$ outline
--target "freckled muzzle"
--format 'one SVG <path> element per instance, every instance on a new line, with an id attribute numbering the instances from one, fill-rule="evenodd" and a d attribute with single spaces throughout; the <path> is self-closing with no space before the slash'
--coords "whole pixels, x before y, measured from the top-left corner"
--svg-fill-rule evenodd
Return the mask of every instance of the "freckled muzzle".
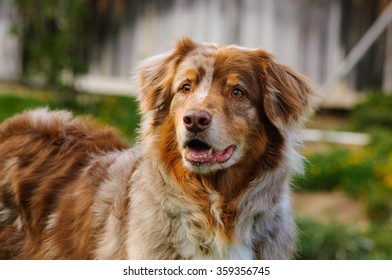
<path id="1" fill-rule="evenodd" d="M 208 143 L 203 136 L 208 132 L 212 122 L 212 116 L 208 111 L 191 109 L 185 112 L 183 118 L 183 124 L 190 135 L 189 139 L 184 146 L 185 150 L 184 159 L 194 166 L 221 164 L 227 162 L 232 156 L 236 147 L 235 145 L 231 145 L 223 149 L 214 149 L 212 144 Z"/>

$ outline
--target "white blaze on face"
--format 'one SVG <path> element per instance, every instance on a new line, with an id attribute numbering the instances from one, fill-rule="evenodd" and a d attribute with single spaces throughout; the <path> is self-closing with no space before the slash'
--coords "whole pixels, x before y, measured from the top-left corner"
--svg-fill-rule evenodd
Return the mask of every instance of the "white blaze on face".
<path id="1" fill-rule="evenodd" d="M 206 58 L 206 64 L 204 65 L 203 66 L 205 70 L 205 74 L 202 78 L 201 82 L 197 89 L 195 93 L 199 102 L 202 103 L 206 98 L 207 97 L 211 87 L 214 71 L 214 66 L 215 58 L 211 56 L 211 57 Z"/>
<path id="2" fill-rule="evenodd" d="M 215 69 L 214 69 L 217 50 L 213 45 L 212 47 L 203 49 L 199 52 L 194 53 L 189 55 L 184 61 L 182 61 L 178 69 L 183 69 L 177 73 L 175 80 L 175 86 L 178 90 L 187 80 L 191 84 L 192 88 L 192 94 L 196 97 L 197 103 L 201 104 L 206 98 L 209 94 Z M 195 84 L 197 80 L 198 84 Z"/>

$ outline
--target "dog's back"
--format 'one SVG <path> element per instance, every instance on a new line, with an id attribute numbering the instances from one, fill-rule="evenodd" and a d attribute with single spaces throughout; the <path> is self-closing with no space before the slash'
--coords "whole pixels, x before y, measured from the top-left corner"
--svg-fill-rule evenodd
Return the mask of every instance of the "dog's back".
<path id="1" fill-rule="evenodd" d="M 116 153 L 127 148 L 126 144 L 119 139 L 114 130 L 108 129 L 97 129 L 95 124 L 90 120 L 72 119 L 71 114 L 63 111 L 49 112 L 44 108 L 19 115 L 5 121 L 0 127 L 0 215 L 0 259 L 11 258 L 70 258 L 75 259 L 94 258 L 97 253 L 95 249 L 101 232 L 106 231 L 102 222 L 110 217 L 99 215 L 99 208 L 111 207 L 111 205 L 105 205 L 105 201 L 97 201 L 100 186 L 113 175 L 108 171 L 117 159 Z M 123 195 L 124 199 L 120 200 L 125 205 L 116 205 L 123 213 L 127 211 L 127 196 L 122 188 L 126 188 L 126 183 L 117 182 L 116 192 L 106 194 L 106 203 L 111 204 L 110 195 Z M 105 200 L 105 194 L 101 194 L 100 199 Z M 127 180 L 123 173 L 121 180 Z M 121 252 L 116 256 L 107 257 L 118 258 Z M 132 166 L 132 160 L 126 163 Z"/>

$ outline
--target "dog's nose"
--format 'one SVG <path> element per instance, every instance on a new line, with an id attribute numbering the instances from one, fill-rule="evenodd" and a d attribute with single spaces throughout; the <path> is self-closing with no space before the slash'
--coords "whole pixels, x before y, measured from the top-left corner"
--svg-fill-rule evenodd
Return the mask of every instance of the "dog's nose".
<path id="1" fill-rule="evenodd" d="M 210 126 L 212 119 L 212 117 L 207 111 L 203 110 L 192 110 L 192 109 L 185 112 L 183 119 L 184 124 L 187 130 L 190 131 L 197 133 L 197 132 L 201 132 L 205 130 Z"/>

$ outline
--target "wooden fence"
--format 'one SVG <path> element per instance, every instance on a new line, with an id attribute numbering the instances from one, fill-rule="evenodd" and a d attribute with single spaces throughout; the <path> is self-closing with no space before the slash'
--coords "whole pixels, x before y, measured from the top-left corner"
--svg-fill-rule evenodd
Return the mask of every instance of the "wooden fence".
<path id="1" fill-rule="evenodd" d="M 119 85 L 115 90 L 128 90 L 127 85 L 131 70 L 144 58 L 167 51 L 183 36 L 188 36 L 198 41 L 240 45 L 251 48 L 262 48 L 275 55 L 278 61 L 293 67 L 309 77 L 316 85 L 322 85 L 335 75 L 340 63 L 391 0 L 230 0 L 115 0 L 124 6 L 112 15 L 118 24 L 105 30 L 106 34 L 91 50 L 88 76 L 84 81 L 87 88 L 98 84 Z M 381 88 L 392 91 L 392 25 L 387 29 L 346 78 L 349 90 L 365 90 L 371 88 Z M 12 16 L 11 0 L 0 0 L 0 79 L 19 75 L 20 63 L 17 40 L 7 34 Z"/>
<path id="2" fill-rule="evenodd" d="M 308 76 L 318 85 L 322 85 L 336 74 L 340 63 L 355 45 L 391 0 L 277 0 L 200 0 L 196 1 L 186 0 L 157 0 L 153 1 L 145 1 L 138 5 L 128 5 L 128 9 L 123 16 L 133 18 L 121 25 L 111 38 L 102 43 L 99 48 L 99 56 L 95 56 L 91 63 L 91 75 L 126 77 L 137 62 L 149 56 L 169 50 L 176 40 L 184 36 L 189 36 L 195 40 L 228 44 L 236 44 L 253 48 L 263 48 L 275 55 L 278 61 L 291 66 Z M 345 80 L 351 90 L 366 90 L 372 88 L 381 88 L 392 91 L 391 59 L 392 53 L 392 27 L 390 23 L 387 33 L 383 32 L 381 38 L 376 41 Z"/>
<path id="3" fill-rule="evenodd" d="M 20 52 L 19 43 L 15 36 L 10 35 L 12 20 L 15 15 L 14 11 L 11 6 L 11 1 L 7 0 L 0 0 L 0 79 L 17 79 L 19 76 L 21 68 L 20 57 Z"/>
<path id="4" fill-rule="evenodd" d="M 252 48 L 262 48 L 274 54 L 279 62 L 293 66 L 316 82 L 320 84 L 327 80 L 328 74 L 333 72 L 343 55 L 340 39 L 340 27 L 341 9 L 339 0 L 281 0 L 277 1 L 273 0 L 217 0 L 213 1 L 205 0 L 193 1 L 175 0 L 165 6 L 163 1 L 153 1 L 139 9 L 136 20 L 122 26 L 111 39 L 104 42 L 99 51 L 100 55 L 95 57 L 91 62 L 90 73 L 99 76 L 116 76 L 127 77 L 131 68 L 139 61 L 151 55 L 167 51 L 173 46 L 176 40 L 184 36 L 189 36 L 195 40 L 228 44 L 236 44 Z"/>

